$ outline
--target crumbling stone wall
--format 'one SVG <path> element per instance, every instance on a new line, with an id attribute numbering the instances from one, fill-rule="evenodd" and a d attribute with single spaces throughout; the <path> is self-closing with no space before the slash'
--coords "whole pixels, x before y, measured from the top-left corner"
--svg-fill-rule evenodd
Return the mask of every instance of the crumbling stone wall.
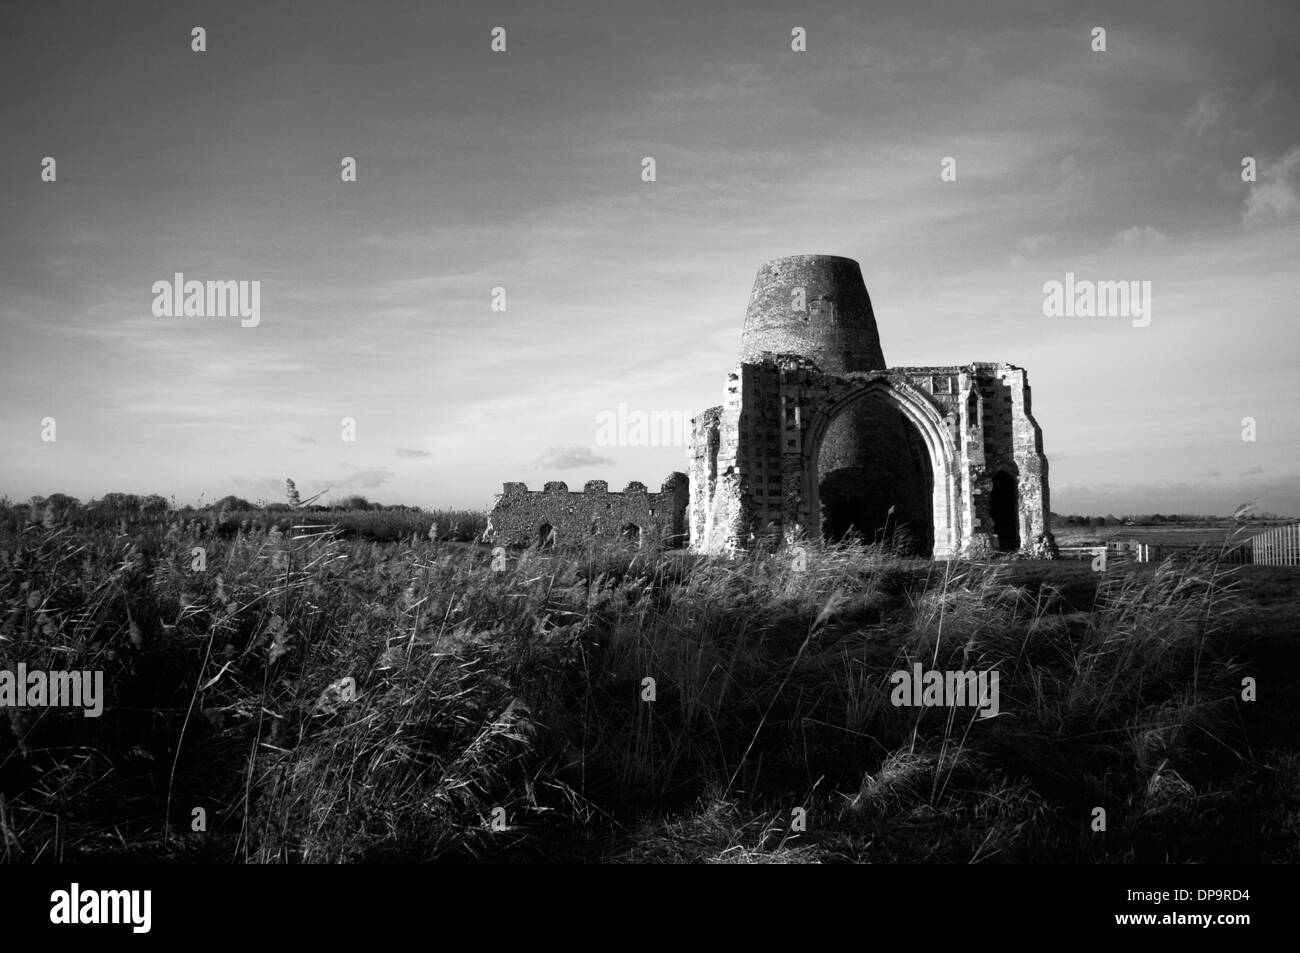
<path id="1" fill-rule="evenodd" d="M 689 477 L 675 472 L 656 495 L 637 482 L 613 495 L 602 481 L 589 482 L 583 493 L 570 493 L 564 483 L 550 483 L 539 493 L 509 482 L 495 504 L 488 536 L 506 544 L 529 545 L 554 530 L 559 541 L 630 533 L 672 545 L 688 536 L 693 550 L 724 554 L 751 546 L 760 538 L 851 532 L 907 546 L 935 558 L 974 557 L 1009 550 L 1044 558 L 1057 555 L 1049 524 L 1048 468 L 1024 370 L 1012 364 L 980 362 L 957 366 L 886 367 L 871 302 L 857 262 L 836 256 L 804 255 L 767 261 L 759 270 L 745 316 L 739 363 L 728 376 L 721 403 L 693 418 L 688 451 Z"/>
<path id="2" fill-rule="evenodd" d="M 911 519 L 909 534 L 933 558 L 975 557 L 1008 548 L 1040 556 L 1051 550 L 1046 463 L 1040 430 L 1030 411 L 1030 390 L 1024 370 L 1009 364 L 978 363 L 954 367 L 922 366 L 828 376 L 803 356 L 762 354 L 760 362 L 740 364 L 729 377 L 726 403 L 696 420 L 691 454 L 691 546 L 703 552 L 735 552 L 760 536 L 803 531 L 817 536 L 824 529 L 826 474 L 846 473 L 864 487 L 875 487 L 886 523 Z M 881 434 L 905 434 L 907 444 L 883 445 Z M 857 526 L 869 538 L 877 526 Z"/>
<path id="3" fill-rule="evenodd" d="M 1040 428 L 1031 413 L 1029 384 L 1024 369 L 1005 363 L 886 368 L 873 310 L 857 262 L 834 256 L 803 255 L 766 262 L 759 270 L 746 314 L 739 363 L 728 376 L 723 404 L 695 419 L 689 452 L 690 486 L 689 522 L 692 548 L 707 553 L 735 552 L 764 536 L 804 533 L 836 537 L 846 531 L 912 546 L 933 558 L 974 557 L 1008 549 L 1035 556 L 1053 556 L 1046 461 Z"/>
<path id="4" fill-rule="evenodd" d="M 684 473 L 675 472 L 665 480 L 660 491 L 652 493 L 640 482 L 630 482 L 622 492 L 610 492 L 606 480 L 587 481 L 582 492 L 570 492 L 565 482 L 548 482 L 542 491 L 530 491 L 523 482 L 505 482 L 491 513 L 485 538 L 502 545 L 517 546 L 558 544 L 565 545 L 593 538 L 627 538 L 644 545 L 676 546 L 685 544 L 687 537 L 688 480 Z"/>

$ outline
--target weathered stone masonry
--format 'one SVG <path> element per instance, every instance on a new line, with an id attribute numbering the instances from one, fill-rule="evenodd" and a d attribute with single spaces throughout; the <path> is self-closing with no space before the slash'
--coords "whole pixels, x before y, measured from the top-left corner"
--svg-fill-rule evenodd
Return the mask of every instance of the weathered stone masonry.
<path id="1" fill-rule="evenodd" d="M 958 366 L 885 367 L 872 305 L 856 261 L 832 256 L 796 256 L 769 261 L 759 270 L 746 315 L 739 362 L 727 378 L 723 403 L 694 417 L 688 452 L 689 477 L 673 473 L 657 495 L 635 482 L 619 495 L 594 480 L 581 495 L 556 482 L 537 494 L 520 483 L 508 483 L 493 512 L 489 530 L 498 541 L 519 546 L 541 542 L 554 528 L 559 542 L 599 535 L 629 535 L 670 545 L 689 539 L 692 550 L 725 554 L 746 548 L 763 536 L 802 532 L 837 539 L 852 533 L 935 558 L 973 557 L 1003 550 L 1044 557 L 1056 555 L 1050 528 L 1047 464 L 1024 370 L 1008 363 L 977 362 Z"/>
<path id="2" fill-rule="evenodd" d="M 710 553 L 735 552 L 762 535 L 799 532 L 839 539 L 850 531 L 872 540 L 888 540 L 933 558 L 971 557 L 1004 550 L 1049 557 L 1056 551 L 1048 523 L 1049 495 L 1041 432 L 1031 413 L 1029 384 L 1024 369 L 1005 363 L 885 368 L 873 311 L 857 262 L 831 256 L 798 256 L 767 262 L 759 272 L 747 313 L 739 364 L 728 377 L 723 404 L 694 418 L 690 454 L 690 532 L 692 549 Z"/>
<path id="3" fill-rule="evenodd" d="M 981 363 L 957 367 L 908 367 L 840 375 L 824 375 L 811 360 L 783 354 L 758 363 L 738 365 L 728 383 L 727 403 L 696 417 L 693 428 L 690 513 L 692 547 L 704 552 L 729 552 L 747 547 L 754 535 L 796 530 L 837 537 L 850 528 L 869 538 L 893 538 L 906 529 L 917 551 L 935 558 L 971 557 L 1006 549 L 1050 556 L 1049 500 L 1041 437 L 1028 414 L 1029 390 L 1024 370 L 1011 365 Z M 840 419 L 848 419 L 861 432 L 871 433 L 872 415 L 883 419 L 904 436 L 888 461 L 874 461 L 869 446 L 860 458 L 844 448 L 855 434 L 845 434 L 828 465 L 828 445 Z M 837 473 L 848 473 L 848 491 L 833 484 Z M 854 494 L 854 486 L 867 486 L 868 500 Z M 847 515 L 836 530 L 836 506 Z"/>
<path id="4" fill-rule="evenodd" d="M 529 491 L 524 483 L 506 483 L 491 514 L 488 533 L 490 538 L 504 545 L 565 544 L 594 537 L 625 538 L 641 543 L 669 546 L 680 545 L 686 542 L 685 512 L 687 497 L 687 476 L 683 473 L 673 473 L 664 483 L 660 492 L 651 493 L 643 483 L 632 482 L 621 492 L 609 492 L 606 481 L 596 480 L 586 482 L 583 492 L 571 492 L 564 482 L 548 482 L 542 491 Z"/>

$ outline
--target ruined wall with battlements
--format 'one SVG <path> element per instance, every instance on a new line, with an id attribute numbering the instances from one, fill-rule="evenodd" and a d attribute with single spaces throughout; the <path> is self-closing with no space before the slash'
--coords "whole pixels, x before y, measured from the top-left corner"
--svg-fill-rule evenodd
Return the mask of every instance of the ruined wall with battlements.
<path id="1" fill-rule="evenodd" d="M 530 491 L 523 482 L 506 482 L 496 500 L 484 538 L 508 546 L 551 545 L 569 545 L 593 538 L 623 538 L 644 545 L 673 547 L 685 544 L 687 531 L 686 513 L 688 500 L 687 476 L 677 471 L 665 480 L 659 492 L 650 492 L 643 483 L 630 482 L 622 492 L 610 492 L 605 480 L 588 481 L 582 492 L 572 492 L 564 482 L 548 482 L 542 491 Z"/>
<path id="2" fill-rule="evenodd" d="M 693 417 L 687 454 L 689 477 L 677 472 L 653 495 L 637 482 L 614 494 L 599 480 L 575 494 L 558 481 L 535 493 L 521 483 L 507 483 L 494 508 L 486 537 L 509 546 L 624 535 L 671 546 L 688 539 L 693 550 L 714 554 L 734 553 L 765 537 L 857 538 L 884 544 L 901 553 L 934 558 L 977 558 L 998 552 L 1050 558 L 1057 554 L 1051 531 L 1047 463 L 1024 369 L 1005 362 L 887 368 L 883 357 L 874 311 L 857 262 L 840 256 L 801 255 L 767 261 L 759 268 L 746 313 L 738 363 L 727 377 L 721 403 Z"/>

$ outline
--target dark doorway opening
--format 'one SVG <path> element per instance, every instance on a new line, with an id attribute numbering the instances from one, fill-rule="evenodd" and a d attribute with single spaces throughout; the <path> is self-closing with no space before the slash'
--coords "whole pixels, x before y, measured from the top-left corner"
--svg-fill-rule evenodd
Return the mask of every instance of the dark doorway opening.
<path id="1" fill-rule="evenodd" d="M 1006 471 L 1001 471 L 993 477 L 990 501 L 990 510 L 998 543 L 998 549 L 1005 552 L 1018 550 L 1021 545 L 1019 521 L 1018 488 L 1016 478 Z"/>
<path id="2" fill-rule="evenodd" d="M 553 547 L 555 540 L 555 535 L 552 525 L 548 523 L 542 523 L 538 530 L 538 547 Z"/>
<path id="3" fill-rule="evenodd" d="M 634 545 L 639 545 L 640 539 L 640 527 L 634 524 L 627 524 L 621 531 L 621 535 L 623 539 L 630 542 Z"/>
<path id="4" fill-rule="evenodd" d="M 884 545 L 901 554 L 928 558 L 933 553 L 933 468 L 918 429 L 893 403 L 882 395 L 871 395 L 842 411 L 829 425 L 818 455 L 818 486 L 822 536 L 830 542 L 853 538 Z"/>

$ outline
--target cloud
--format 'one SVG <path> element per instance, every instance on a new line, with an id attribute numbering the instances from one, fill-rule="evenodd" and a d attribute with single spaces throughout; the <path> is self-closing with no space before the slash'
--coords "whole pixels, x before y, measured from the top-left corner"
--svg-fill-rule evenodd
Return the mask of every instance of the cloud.
<path id="1" fill-rule="evenodd" d="M 1300 195 L 1297 191 L 1296 179 L 1300 177 L 1300 146 L 1294 146 L 1277 162 L 1267 165 L 1260 164 L 1260 181 L 1252 187 L 1245 200 L 1244 221 L 1248 224 L 1258 224 L 1272 218 L 1285 219 L 1300 210 Z"/>
<path id="2" fill-rule="evenodd" d="M 262 478 L 250 478 L 234 475 L 227 478 L 230 485 L 239 488 L 241 495 L 251 492 L 259 493 L 272 502 L 284 499 L 286 487 L 284 479 L 266 477 Z"/>
<path id="3" fill-rule="evenodd" d="M 1183 481 L 1162 481 L 1143 483 L 1106 484 L 1087 486 L 1061 484 L 1052 487 L 1053 509 L 1059 513 L 1129 513 L 1172 512 L 1229 515 L 1246 499 L 1258 500 L 1260 509 L 1280 513 L 1300 513 L 1300 477 L 1290 476 L 1208 483 L 1191 483 Z"/>
<path id="4" fill-rule="evenodd" d="M 1225 96 L 1219 91 L 1202 94 L 1191 112 L 1182 124 L 1184 130 L 1199 138 L 1203 138 L 1220 130 L 1226 106 Z"/>
<path id="5" fill-rule="evenodd" d="M 417 449 L 403 448 L 396 448 L 397 456 L 405 458 L 424 458 L 432 456 L 431 452 Z"/>
<path id="6" fill-rule="evenodd" d="M 1205 478 L 1211 478 L 1220 477 L 1222 474 L 1220 470 L 1208 470 L 1206 471 L 1201 471 L 1196 474 L 1198 477 Z"/>
<path id="7" fill-rule="evenodd" d="M 1251 111 L 1257 113 L 1261 112 L 1266 104 L 1273 99 L 1279 89 L 1276 81 L 1270 80 L 1262 84 L 1251 100 L 1250 107 Z"/>
<path id="8" fill-rule="evenodd" d="M 1054 239 L 1050 235 L 1043 233 L 1037 233 L 1019 239 L 1016 244 L 1016 252 L 1009 257 L 1010 267 L 1017 268 L 1024 264 L 1026 260 L 1026 256 L 1035 254 L 1053 243 Z"/>
<path id="9" fill-rule="evenodd" d="M 1081 167 L 1076 155 L 1068 154 L 1062 160 L 1056 173 L 1055 203 L 1060 210 L 1076 215 L 1085 212 L 1096 204 L 1096 191 L 1093 187 L 1093 174 Z"/>
<path id="10" fill-rule="evenodd" d="M 1033 254 L 1037 252 L 1051 244 L 1054 240 L 1051 236 L 1044 233 L 1038 233 L 1021 238 L 1017 243 L 1017 248 L 1022 251 Z"/>
<path id="11" fill-rule="evenodd" d="M 555 469 L 562 470 L 601 465 L 613 465 L 613 460 L 595 454 L 590 448 L 575 446 L 569 447 L 552 447 L 536 461 L 535 467 L 542 469 Z"/>
<path id="12" fill-rule="evenodd" d="M 1261 466 L 1255 466 L 1242 471 L 1241 470 L 1240 476 L 1254 476 L 1264 474 L 1264 468 Z"/>
<path id="13" fill-rule="evenodd" d="M 1113 237 L 1113 242 L 1117 245 L 1124 247 L 1139 245 L 1158 245 L 1163 243 L 1169 238 L 1166 233 L 1152 226 L 1134 226 L 1116 233 Z"/>
<path id="14" fill-rule="evenodd" d="M 294 438 L 297 442 L 305 444 L 316 445 L 317 441 L 314 437 L 308 436 L 295 436 Z"/>
<path id="15" fill-rule="evenodd" d="M 394 479 L 394 474 L 386 469 L 378 468 L 367 470 L 362 470 L 352 473 L 340 480 L 330 481 L 333 489 L 371 489 L 376 488 Z"/>

